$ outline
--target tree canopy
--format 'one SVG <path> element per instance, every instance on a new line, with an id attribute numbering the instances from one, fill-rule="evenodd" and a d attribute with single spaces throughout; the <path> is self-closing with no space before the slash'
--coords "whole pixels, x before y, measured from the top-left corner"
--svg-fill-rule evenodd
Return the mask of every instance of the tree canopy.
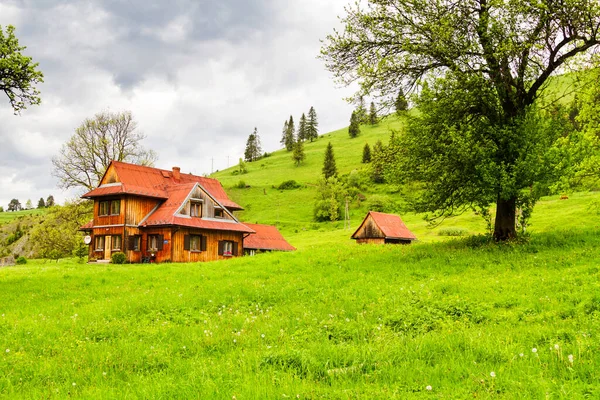
<path id="1" fill-rule="evenodd" d="M 255 126 L 253 133 L 249 135 L 247 141 L 244 156 L 245 154 L 245 160 L 250 162 L 257 160 L 261 157 L 262 150 L 260 140 L 257 129 Z"/>
<path id="2" fill-rule="evenodd" d="M 326 181 L 328 178 L 337 176 L 337 169 L 333 149 L 331 142 L 329 142 L 326 148 L 324 158 L 324 162 L 322 172 Z"/>
<path id="3" fill-rule="evenodd" d="M 75 131 L 71 137 L 61 148 L 59 154 L 52 159 L 53 169 L 52 174 L 59 179 L 59 186 L 65 189 L 79 187 L 91 190 L 96 187 L 112 160 L 133 163 L 152 167 L 157 158 L 157 154 L 152 150 L 145 149 L 141 143 L 146 136 L 137 130 L 137 125 L 130 111 L 118 112 L 105 111 L 95 115 L 93 119 L 86 119 Z M 48 200 L 45 205 L 50 206 Z"/>
<path id="4" fill-rule="evenodd" d="M 535 193 L 528 189 L 539 184 L 547 184 L 554 170 L 548 149 L 557 136 L 539 104 L 550 77 L 571 68 L 583 68 L 592 65 L 591 50 L 600 43 L 600 4 L 591 0 L 534 0 L 517 1 L 467 0 L 459 2 L 444 0 L 433 2 L 425 0 L 370 0 L 364 8 L 359 3 L 346 9 L 345 29 L 327 37 L 321 54 L 329 69 L 343 85 L 359 81 L 360 95 L 373 94 L 383 105 L 393 106 L 400 89 L 417 92 L 416 104 L 420 111 L 419 115 L 413 116 L 405 134 L 399 138 L 402 144 L 395 168 L 399 181 L 420 181 L 425 189 L 418 208 L 443 217 L 468 208 L 486 209 L 490 203 L 496 203 L 494 234 L 496 241 L 516 237 L 515 217 L 517 207 L 535 202 Z"/>
<path id="5" fill-rule="evenodd" d="M 37 68 L 39 63 L 33 63 L 32 58 L 21 54 L 26 47 L 20 46 L 18 40 L 14 34 L 15 26 L 7 25 L 5 32 L 0 25 L 0 91 L 5 93 L 15 114 L 19 113 L 29 105 L 39 105 L 41 101 L 40 93 L 36 85 L 43 82 L 43 74 Z"/>

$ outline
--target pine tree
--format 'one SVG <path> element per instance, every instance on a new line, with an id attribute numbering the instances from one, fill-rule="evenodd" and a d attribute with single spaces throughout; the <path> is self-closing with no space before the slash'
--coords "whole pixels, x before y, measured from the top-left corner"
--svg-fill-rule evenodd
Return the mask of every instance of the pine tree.
<path id="1" fill-rule="evenodd" d="M 316 112 L 313 106 L 311 106 L 308 114 L 308 118 L 306 127 L 307 133 L 307 139 L 310 139 L 311 143 L 312 141 L 318 138 L 318 124 Z"/>
<path id="2" fill-rule="evenodd" d="M 298 166 L 304 161 L 305 157 L 305 155 L 303 141 L 299 139 L 295 142 L 294 147 L 293 154 L 292 158 L 297 166 Z"/>
<path id="3" fill-rule="evenodd" d="M 329 141 L 325 152 L 323 168 L 322 172 L 326 180 L 331 177 L 337 176 L 337 171 L 336 164 L 333 151 L 333 145 Z"/>
<path id="4" fill-rule="evenodd" d="M 399 90 L 398 96 L 395 102 L 395 105 L 396 111 L 399 115 L 408 109 L 408 103 L 406 99 L 405 95 L 401 87 Z"/>
<path id="5" fill-rule="evenodd" d="M 383 174 L 385 163 L 385 150 L 382 143 L 379 139 L 374 146 L 372 154 L 371 171 L 371 178 L 373 182 L 378 183 L 384 183 L 384 178 Z"/>
<path id="6" fill-rule="evenodd" d="M 371 152 L 370 147 L 368 143 L 366 143 L 363 149 L 362 163 L 367 163 L 371 162 Z"/>
<path id="7" fill-rule="evenodd" d="M 359 124 L 364 124 L 368 123 L 367 110 L 366 112 L 365 102 L 363 96 L 359 96 L 359 103 L 356 112 Z"/>
<path id="8" fill-rule="evenodd" d="M 46 207 L 50 207 L 54 206 L 54 197 L 51 195 L 49 195 L 46 201 Z"/>
<path id="9" fill-rule="evenodd" d="M 350 122 L 349 131 L 348 131 L 351 138 L 353 138 L 357 137 L 360 133 L 360 124 L 358 114 L 356 111 L 353 111 L 351 117 Z"/>
<path id="10" fill-rule="evenodd" d="M 378 118 L 377 113 L 374 102 L 371 102 L 370 107 L 369 119 L 369 123 L 372 125 L 376 125 L 378 122 Z"/>
<path id="11" fill-rule="evenodd" d="M 245 151 L 244 156 L 245 156 L 245 160 L 249 162 L 258 160 L 260 158 L 262 151 L 260 143 L 260 139 L 258 134 L 256 126 L 253 133 L 249 135 L 247 142 Z"/>
<path id="12" fill-rule="evenodd" d="M 288 129 L 288 122 L 287 119 L 284 123 L 284 126 L 282 132 L 282 136 L 280 142 L 281 145 L 285 147 L 286 146 Z"/>
<path id="13" fill-rule="evenodd" d="M 37 208 L 39 209 L 44 208 L 46 207 L 45 202 L 43 198 L 40 198 L 38 202 Z"/>
<path id="14" fill-rule="evenodd" d="M 298 132 L 297 137 L 298 141 L 303 141 L 308 139 L 307 128 L 307 121 L 304 113 L 303 113 L 300 119 L 298 128 Z"/>
<path id="15" fill-rule="evenodd" d="M 285 145 L 287 151 L 292 151 L 295 141 L 295 128 L 293 118 L 291 115 L 287 126 Z"/>

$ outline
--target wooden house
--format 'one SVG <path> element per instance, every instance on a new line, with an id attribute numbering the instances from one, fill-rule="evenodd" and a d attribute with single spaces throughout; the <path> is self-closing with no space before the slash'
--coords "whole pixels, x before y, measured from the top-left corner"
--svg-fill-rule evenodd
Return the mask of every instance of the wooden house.
<path id="1" fill-rule="evenodd" d="M 390 243 L 395 244 L 409 244 L 414 240 L 416 240 L 416 236 L 408 229 L 399 216 L 396 215 L 370 211 L 365 218 L 359 227 L 354 233 L 351 238 L 357 240 L 357 243 L 361 243 L 386 244 Z"/>
<path id="2" fill-rule="evenodd" d="M 243 248 L 244 246 L 244 254 L 249 255 L 254 255 L 261 252 L 280 251 L 293 251 L 297 249 L 289 244 L 283 237 L 275 226 L 245 223 L 246 226 L 255 231 L 255 233 L 244 237 Z"/>
<path id="3" fill-rule="evenodd" d="M 91 236 L 89 255 L 90 260 L 110 260 L 113 253 L 124 252 L 129 262 L 188 262 L 217 260 L 242 255 L 244 237 L 255 232 L 251 228 L 238 221 L 232 212 L 243 209 L 228 198 L 221 184 L 214 179 L 181 173 L 178 167 L 166 170 L 113 161 L 109 166 L 98 187 L 81 197 L 94 200 L 93 220 L 80 228 Z"/>

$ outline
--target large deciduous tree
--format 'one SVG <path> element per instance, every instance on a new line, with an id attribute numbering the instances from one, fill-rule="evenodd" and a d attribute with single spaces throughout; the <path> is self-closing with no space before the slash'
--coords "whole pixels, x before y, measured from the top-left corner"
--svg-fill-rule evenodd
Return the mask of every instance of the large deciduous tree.
<path id="1" fill-rule="evenodd" d="M 590 51 L 600 43 L 600 4 L 592 0 L 467 0 L 458 2 L 447 0 L 369 0 L 365 8 L 359 3 L 346 9 L 345 29 L 328 37 L 321 51 L 328 69 L 344 84 L 360 82 L 360 95 L 372 94 L 384 104 L 392 106 L 399 89 L 416 91 L 419 95 L 415 102 L 421 113 L 412 117 L 406 132 L 401 138 L 403 151 L 398 158 L 397 177 L 422 183 L 425 191 L 418 205 L 418 210 L 433 212 L 442 217 L 465 208 L 483 208 L 492 203 L 497 204 L 493 235 L 497 241 L 516 237 L 515 216 L 518 205 L 532 200 L 530 188 L 548 179 L 551 168 L 547 152 L 555 133 L 540 114 L 538 103 L 550 77 L 565 70 L 566 66 L 579 67 L 590 65 Z"/>
<path id="2" fill-rule="evenodd" d="M 59 186 L 66 189 L 78 187 L 92 190 L 99 182 L 111 161 L 123 161 L 152 167 L 157 158 L 157 154 L 152 150 L 145 149 L 141 143 L 146 136 L 137 130 L 137 125 L 130 111 L 118 112 L 105 111 L 97 114 L 94 118 L 86 119 L 75 131 L 71 138 L 61 148 L 59 154 L 52 159 L 53 167 L 52 174 L 59 179 Z"/>
<path id="3" fill-rule="evenodd" d="M 14 34 L 15 27 L 8 25 L 5 31 L 0 25 L 0 91 L 5 93 L 15 114 L 19 114 L 21 110 L 26 109 L 27 105 L 39 105 L 41 101 L 36 84 L 43 83 L 43 74 L 37 69 L 38 63 L 32 62 L 32 58 L 21 54 L 27 48 L 19 45 L 18 40 Z"/>

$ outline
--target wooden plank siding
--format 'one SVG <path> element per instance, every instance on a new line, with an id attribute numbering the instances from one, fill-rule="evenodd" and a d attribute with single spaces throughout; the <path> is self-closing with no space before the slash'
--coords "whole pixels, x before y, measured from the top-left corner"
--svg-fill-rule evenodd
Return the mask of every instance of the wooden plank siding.
<path id="1" fill-rule="evenodd" d="M 176 229 L 173 235 L 172 260 L 175 262 L 195 262 L 219 260 L 231 258 L 233 256 L 223 256 L 218 254 L 218 245 L 219 241 L 231 241 L 237 244 L 238 256 L 243 255 L 243 234 L 238 232 L 224 231 L 212 231 L 183 228 Z M 202 235 L 207 237 L 207 247 L 206 251 L 197 252 L 184 249 L 184 237 L 187 235 Z"/>
<path id="2" fill-rule="evenodd" d="M 385 234 L 381 231 L 377 225 L 370 216 L 363 222 L 363 223 L 358 230 L 354 236 L 354 238 L 359 239 L 358 243 L 383 243 L 383 239 L 385 238 Z M 374 242 L 360 241 L 360 239 L 377 239 L 381 241 Z"/>
<path id="3" fill-rule="evenodd" d="M 141 222 L 160 202 L 159 200 L 150 198 L 142 197 L 137 197 L 127 196 L 125 199 L 126 204 L 123 209 L 125 213 L 125 223 L 130 226 L 136 226 L 141 223 Z"/>

